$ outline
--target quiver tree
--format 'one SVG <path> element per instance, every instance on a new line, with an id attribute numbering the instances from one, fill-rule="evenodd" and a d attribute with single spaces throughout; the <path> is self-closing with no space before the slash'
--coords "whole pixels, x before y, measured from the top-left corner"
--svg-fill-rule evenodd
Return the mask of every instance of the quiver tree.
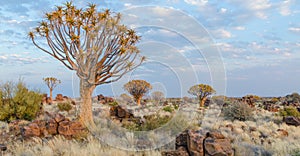
<path id="1" fill-rule="evenodd" d="M 195 85 L 191 87 L 188 91 L 189 94 L 196 96 L 199 100 L 199 106 L 202 107 L 203 107 L 206 100 L 208 96 L 209 96 L 214 93 L 215 93 L 215 91 L 211 86 L 204 84 L 197 84 L 199 85 Z"/>
<path id="2" fill-rule="evenodd" d="M 140 106 L 141 100 L 144 95 L 149 92 L 152 88 L 151 84 L 143 80 L 132 80 L 130 81 L 124 85 L 124 89 L 130 94 L 132 95 L 136 102 L 138 106 Z"/>
<path id="3" fill-rule="evenodd" d="M 134 30 L 128 28 L 120 23 L 121 19 L 121 13 L 112 13 L 109 9 L 102 12 L 97 11 L 97 7 L 93 4 L 89 4 L 87 8 L 76 8 L 71 2 L 67 2 L 64 6 L 57 6 L 55 10 L 45 14 L 45 19 L 33 30 L 35 31 L 29 33 L 29 36 L 36 47 L 55 58 L 63 64 L 70 70 L 74 70 L 80 79 L 80 88 L 81 104 L 79 116 L 80 121 L 87 126 L 91 124 L 94 125 L 92 113 L 92 101 L 91 96 L 96 86 L 117 81 L 125 74 L 135 68 L 143 62 L 145 58 L 139 56 L 139 50 L 135 45 L 141 39 Z M 45 46 L 43 41 L 46 41 L 48 46 Z"/>
<path id="4" fill-rule="evenodd" d="M 61 81 L 53 77 L 46 77 L 48 78 L 43 78 L 43 80 L 46 84 L 49 89 L 50 97 L 51 101 L 53 97 L 53 96 L 52 92 L 53 94 L 53 89 L 58 85 L 62 82 Z"/>

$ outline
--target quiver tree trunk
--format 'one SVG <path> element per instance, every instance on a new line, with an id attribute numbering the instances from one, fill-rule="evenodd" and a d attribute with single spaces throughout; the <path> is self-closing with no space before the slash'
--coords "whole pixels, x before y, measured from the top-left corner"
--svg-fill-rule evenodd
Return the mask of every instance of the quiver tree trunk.
<path id="1" fill-rule="evenodd" d="M 141 106 L 141 104 L 142 96 L 137 98 L 136 99 L 137 105 L 140 106 Z"/>
<path id="2" fill-rule="evenodd" d="M 50 98 L 51 102 L 53 99 L 53 90 L 54 89 L 50 88 Z"/>
<path id="3" fill-rule="evenodd" d="M 200 100 L 199 101 L 200 105 L 198 106 L 203 107 L 204 107 L 204 105 L 206 101 L 207 97 L 202 97 L 204 98 L 199 98 Z"/>
<path id="4" fill-rule="evenodd" d="M 95 88 L 95 85 L 91 85 L 83 80 L 81 80 L 80 83 L 80 90 L 81 102 L 80 106 L 79 121 L 84 125 L 88 127 L 93 126 L 95 125 L 93 120 L 92 107 L 92 94 Z"/>

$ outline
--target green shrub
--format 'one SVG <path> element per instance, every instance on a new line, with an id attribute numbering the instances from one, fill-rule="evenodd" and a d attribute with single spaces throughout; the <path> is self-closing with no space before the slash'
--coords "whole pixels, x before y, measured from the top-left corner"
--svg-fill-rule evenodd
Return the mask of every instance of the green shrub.
<path id="1" fill-rule="evenodd" d="M 122 127 L 123 127 L 130 130 L 135 131 L 146 131 L 153 130 L 162 126 L 171 120 L 172 117 L 166 116 L 161 117 L 161 116 L 154 114 L 155 115 L 145 116 L 145 122 L 141 124 L 140 124 L 137 122 L 131 122 L 127 121 L 122 123 Z"/>
<path id="2" fill-rule="evenodd" d="M 284 117 L 289 116 L 300 117 L 300 112 L 298 112 L 298 110 L 294 107 L 285 107 L 284 109 L 280 109 L 279 113 L 281 117 L 282 116 Z"/>
<path id="3" fill-rule="evenodd" d="M 164 111 L 172 113 L 174 110 L 171 106 L 167 106 L 163 108 Z"/>
<path id="4" fill-rule="evenodd" d="M 114 102 L 109 103 L 110 106 L 118 106 L 118 102 L 114 101 Z"/>
<path id="5" fill-rule="evenodd" d="M 72 108 L 72 104 L 71 106 L 70 102 L 65 102 L 61 103 L 58 103 L 57 105 L 60 111 L 65 111 L 69 112 Z"/>
<path id="6" fill-rule="evenodd" d="M 3 121 L 10 122 L 17 119 L 22 119 L 31 121 L 32 120 L 37 116 L 39 111 L 40 111 L 42 96 L 40 93 L 33 91 L 29 90 L 24 83 L 21 80 L 16 84 L 12 82 L 7 82 L 0 87 L 0 120 Z"/>
<path id="7" fill-rule="evenodd" d="M 250 120 L 252 116 L 254 109 L 252 109 L 249 105 L 242 102 L 235 102 L 226 107 L 224 107 L 222 112 L 225 118 L 231 120 L 238 120 L 243 121 Z"/>

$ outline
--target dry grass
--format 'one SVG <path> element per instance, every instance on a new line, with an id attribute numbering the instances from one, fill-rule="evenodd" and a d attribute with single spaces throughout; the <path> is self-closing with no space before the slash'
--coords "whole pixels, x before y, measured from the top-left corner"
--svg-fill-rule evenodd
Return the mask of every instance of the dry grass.
<path id="1" fill-rule="evenodd" d="M 236 121 L 232 121 L 221 119 L 212 126 L 211 129 L 220 130 L 224 135 L 232 140 L 234 148 L 236 149 L 236 155 L 250 155 L 265 155 L 284 156 L 293 154 L 297 151 L 300 151 L 300 128 L 293 126 L 289 126 L 284 123 L 278 123 L 279 118 L 273 113 L 262 111 L 258 111 L 254 116 L 255 121 L 245 121 L 245 122 L 234 120 Z M 281 129 L 288 131 L 288 136 L 283 136 L 276 130 Z M 250 131 L 255 127 L 256 131 Z M 230 129 L 232 125 L 233 129 Z"/>
<path id="2" fill-rule="evenodd" d="M 118 149 L 108 146 L 102 144 L 97 140 L 92 137 L 88 137 L 85 141 L 81 142 L 74 140 L 66 140 L 62 137 L 59 136 L 47 142 L 41 139 L 37 138 L 32 139 L 32 141 L 24 143 L 17 142 L 9 146 L 9 151 L 4 155 L 11 156 L 9 155 L 26 156 L 33 156 L 37 155 L 50 156 L 93 156 L 103 155 L 104 156 L 125 156 L 129 155 L 136 156 L 143 155 L 156 156 L 161 155 L 159 151 L 153 151 L 135 152 Z"/>

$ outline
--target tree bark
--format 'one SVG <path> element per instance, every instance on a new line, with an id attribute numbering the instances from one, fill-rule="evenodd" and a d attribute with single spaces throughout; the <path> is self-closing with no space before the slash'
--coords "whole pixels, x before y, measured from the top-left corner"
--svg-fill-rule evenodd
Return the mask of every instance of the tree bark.
<path id="1" fill-rule="evenodd" d="M 204 107 L 205 102 L 207 98 L 208 97 L 202 97 L 204 98 L 199 98 L 200 100 L 199 99 L 200 103 L 200 107 Z"/>
<path id="2" fill-rule="evenodd" d="M 53 90 L 54 89 L 50 88 L 50 99 L 52 102 L 53 98 L 53 93 L 52 95 Z"/>
<path id="3" fill-rule="evenodd" d="M 80 83 L 80 88 L 81 102 L 79 116 L 79 121 L 84 125 L 87 127 L 95 126 L 93 118 L 92 109 L 92 94 L 95 88 L 95 86 L 81 80 Z"/>
<path id="4" fill-rule="evenodd" d="M 137 105 L 140 106 L 141 105 L 141 101 L 142 97 L 138 97 L 137 100 Z"/>

